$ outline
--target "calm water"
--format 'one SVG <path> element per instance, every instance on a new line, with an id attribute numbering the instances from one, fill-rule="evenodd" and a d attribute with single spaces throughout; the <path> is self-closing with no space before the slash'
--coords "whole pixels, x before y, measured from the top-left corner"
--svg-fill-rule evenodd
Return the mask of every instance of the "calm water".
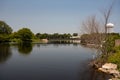
<path id="1" fill-rule="evenodd" d="M 4 45 L 0 45 L 0 80 L 98 80 L 94 78 L 96 74 L 88 68 L 88 64 L 89 60 L 91 60 L 95 54 L 93 49 L 86 48 L 79 45 L 73 44 L 38 44 L 30 45 L 32 44 L 16 45 L 10 45 L 12 46 L 5 44 Z"/>

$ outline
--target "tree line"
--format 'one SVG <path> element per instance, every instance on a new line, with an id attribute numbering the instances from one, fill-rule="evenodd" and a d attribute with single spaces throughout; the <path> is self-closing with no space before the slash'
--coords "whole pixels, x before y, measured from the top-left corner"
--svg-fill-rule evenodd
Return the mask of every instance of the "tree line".
<path id="1" fill-rule="evenodd" d="M 70 33 L 66 34 L 67 33 L 61 34 L 57 33 L 49 34 L 45 33 L 41 34 L 42 33 L 37 33 L 36 36 L 37 38 L 42 39 L 70 39 L 70 38 L 72 35 Z"/>
<path id="2" fill-rule="evenodd" d="M 6 22 L 2 21 L 0 21 L 0 43 L 3 42 L 18 42 L 22 41 L 26 42 L 24 41 L 31 42 L 33 38 L 34 39 L 70 39 L 70 37 L 74 36 L 78 36 L 78 33 L 73 33 L 72 35 L 69 33 L 60 34 L 58 33 L 49 34 L 47 33 L 38 33 L 34 34 L 29 28 L 24 28 L 20 29 L 16 32 L 12 32 L 13 30 Z"/>

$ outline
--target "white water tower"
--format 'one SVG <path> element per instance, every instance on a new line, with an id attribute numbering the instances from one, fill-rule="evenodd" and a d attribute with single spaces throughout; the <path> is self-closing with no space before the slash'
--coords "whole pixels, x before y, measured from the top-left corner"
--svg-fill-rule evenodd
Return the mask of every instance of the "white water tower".
<path id="1" fill-rule="evenodd" d="M 114 24 L 110 23 L 109 22 L 106 26 L 107 28 L 107 33 L 113 33 L 114 31 L 113 30 Z"/>

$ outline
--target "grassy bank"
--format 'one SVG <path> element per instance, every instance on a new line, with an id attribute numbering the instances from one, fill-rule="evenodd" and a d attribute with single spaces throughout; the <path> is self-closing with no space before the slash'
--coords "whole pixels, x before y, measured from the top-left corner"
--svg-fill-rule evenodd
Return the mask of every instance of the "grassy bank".
<path id="1" fill-rule="evenodd" d="M 106 61 L 117 64 L 118 65 L 118 69 L 120 72 L 120 45 L 119 47 L 115 47 L 113 48 L 114 52 L 113 54 L 112 52 L 112 54 L 108 56 L 108 60 Z"/>

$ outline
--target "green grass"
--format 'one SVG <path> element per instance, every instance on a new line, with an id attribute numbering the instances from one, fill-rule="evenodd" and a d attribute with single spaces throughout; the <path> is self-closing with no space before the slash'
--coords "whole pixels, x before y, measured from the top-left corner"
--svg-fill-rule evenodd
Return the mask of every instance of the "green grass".
<path id="1" fill-rule="evenodd" d="M 117 64 L 118 66 L 119 72 L 120 70 L 120 53 L 115 53 L 114 55 L 110 56 L 109 55 L 108 62 L 109 62 Z"/>
<path id="2" fill-rule="evenodd" d="M 114 63 L 118 65 L 119 72 L 120 70 L 120 48 L 119 50 L 120 47 L 115 48 L 116 50 L 116 52 L 110 55 L 109 54 L 108 61 L 109 62 Z"/>
<path id="3" fill-rule="evenodd" d="M 43 41 L 39 40 L 41 39 L 32 39 L 32 42 L 38 42 L 38 43 Z"/>

